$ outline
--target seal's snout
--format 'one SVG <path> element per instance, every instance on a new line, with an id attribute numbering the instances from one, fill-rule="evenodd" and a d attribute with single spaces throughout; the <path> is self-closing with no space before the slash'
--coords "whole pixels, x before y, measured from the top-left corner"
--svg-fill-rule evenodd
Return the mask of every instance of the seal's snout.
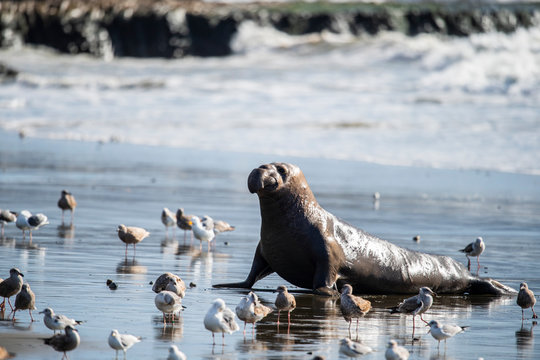
<path id="1" fill-rule="evenodd" d="M 250 192 L 251 193 L 255 193 L 259 190 L 263 188 L 264 188 L 264 176 L 265 170 L 260 168 L 258 168 L 253 170 L 250 174 L 248 178 L 248 188 Z"/>
<path id="2" fill-rule="evenodd" d="M 277 179 L 270 173 L 268 169 L 260 168 L 255 168 L 250 174 L 248 178 L 248 188 L 251 193 L 256 193 L 260 190 L 264 189 L 271 190 L 275 189 L 278 185 Z"/>

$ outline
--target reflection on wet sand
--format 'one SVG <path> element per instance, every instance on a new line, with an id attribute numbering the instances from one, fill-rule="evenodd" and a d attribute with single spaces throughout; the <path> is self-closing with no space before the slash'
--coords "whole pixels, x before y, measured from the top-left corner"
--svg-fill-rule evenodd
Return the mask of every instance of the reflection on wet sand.
<path id="1" fill-rule="evenodd" d="M 156 316 L 152 317 L 152 323 L 154 324 L 155 334 L 155 338 L 159 340 L 167 341 L 178 341 L 182 339 L 183 335 L 183 317 L 179 314 L 174 314 L 174 321 L 168 323 L 164 325 L 162 316 Z"/>
<path id="2" fill-rule="evenodd" d="M 57 233 L 59 238 L 68 239 L 73 239 L 75 234 L 75 226 L 72 224 L 68 225 L 61 225 L 57 226 Z"/>
<path id="3" fill-rule="evenodd" d="M 537 323 L 536 321 L 533 321 L 530 327 L 526 327 L 522 322 L 521 328 L 515 332 L 516 342 L 516 346 L 519 353 L 525 350 L 528 350 L 533 347 L 534 341 L 534 337 L 533 330 Z"/>
<path id="4" fill-rule="evenodd" d="M 116 268 L 116 272 L 118 273 L 129 274 L 143 274 L 147 273 L 147 267 L 145 266 L 140 265 L 138 261 L 134 259 L 129 260 L 129 259 L 124 258 L 123 260 L 119 262 Z"/>

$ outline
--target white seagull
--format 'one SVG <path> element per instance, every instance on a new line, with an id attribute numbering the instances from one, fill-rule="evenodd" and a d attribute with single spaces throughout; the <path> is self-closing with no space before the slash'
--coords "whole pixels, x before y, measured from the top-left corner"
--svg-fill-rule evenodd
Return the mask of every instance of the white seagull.
<path id="1" fill-rule="evenodd" d="M 343 354 L 348 357 L 359 357 L 375 351 L 370 347 L 357 342 L 354 342 L 348 338 L 344 338 L 340 340 L 340 349 L 339 351 Z"/>
<path id="2" fill-rule="evenodd" d="M 398 345 L 398 343 L 394 340 L 390 340 L 388 343 L 386 352 L 385 353 L 385 359 L 388 360 L 406 360 L 408 359 L 410 355 L 408 350 L 407 349 L 403 347 Z"/>
<path id="3" fill-rule="evenodd" d="M 129 334 L 121 334 L 115 329 L 113 329 L 108 339 L 108 343 L 110 347 L 116 350 L 116 356 L 118 356 L 118 350 L 122 350 L 124 353 L 124 359 L 126 356 L 126 351 L 132 346 L 137 343 L 141 341 L 141 337 L 134 336 Z"/>
<path id="4" fill-rule="evenodd" d="M 213 230 L 213 221 L 207 220 L 206 227 L 202 225 L 200 218 L 194 215 L 191 220 L 192 222 L 192 230 L 194 235 L 200 242 L 200 248 L 202 251 L 202 242 L 204 241 L 208 242 L 208 251 L 210 251 L 211 243 L 214 238 L 215 238 L 215 234 Z"/>
<path id="5" fill-rule="evenodd" d="M 215 345 L 214 333 L 218 332 L 222 332 L 222 345 L 225 345 L 224 338 L 225 333 L 230 334 L 240 329 L 235 320 L 235 314 L 231 309 L 227 308 L 225 302 L 219 298 L 214 300 L 212 306 L 208 311 L 204 319 L 204 325 L 206 329 L 212 332 L 213 344 Z"/>
<path id="6" fill-rule="evenodd" d="M 477 257 L 478 270 L 480 268 L 479 257 L 485 249 L 485 244 L 482 238 L 483 237 L 479 237 L 475 240 L 476 241 L 469 244 L 464 248 L 458 251 L 464 252 L 467 257 L 468 261 L 468 270 L 470 270 L 470 260 L 469 256 L 476 257 Z"/>
<path id="7" fill-rule="evenodd" d="M 175 314 L 179 312 L 182 308 L 181 301 L 181 297 L 174 292 L 165 290 L 158 293 L 155 297 L 155 304 L 158 309 L 163 313 L 163 321 L 165 325 L 167 322 L 167 317 L 172 314 L 172 321 L 174 324 L 174 318 Z"/>
<path id="8" fill-rule="evenodd" d="M 455 335 L 464 331 L 468 326 L 461 326 L 450 324 L 442 324 L 436 320 L 432 320 L 425 326 L 431 326 L 429 331 L 434 338 L 438 341 L 438 348 L 441 340 L 444 340 L 446 346 L 446 340 L 451 337 L 455 336 Z"/>
<path id="9" fill-rule="evenodd" d="M 181 351 L 180 351 L 176 345 L 170 345 L 169 350 L 169 354 L 167 358 L 167 360 L 186 360 L 187 358 L 185 354 Z"/>
<path id="10" fill-rule="evenodd" d="M 25 239 L 25 233 L 28 229 L 30 236 L 30 241 L 32 241 L 32 230 L 36 230 L 45 225 L 49 224 L 48 219 L 44 214 L 40 213 L 33 215 L 27 210 L 23 210 L 18 214 L 16 222 L 16 226 L 23 231 L 23 239 Z"/>
<path id="11" fill-rule="evenodd" d="M 57 330 L 64 330 L 68 325 L 73 327 L 82 323 L 82 321 L 71 319 L 64 315 L 59 314 L 55 314 L 52 308 L 47 308 L 40 312 L 44 314 L 43 320 L 46 327 L 54 331 L 55 334 Z"/>
<path id="12" fill-rule="evenodd" d="M 235 309 L 236 314 L 240 320 L 244 321 L 244 329 L 243 333 L 245 336 L 245 329 L 247 323 L 252 323 L 252 334 L 254 334 L 254 324 L 262 319 L 272 312 L 271 308 L 264 305 L 260 302 L 257 295 L 253 292 L 249 292 L 247 296 L 243 297 Z"/>
<path id="13" fill-rule="evenodd" d="M 433 304 L 433 296 L 436 295 L 429 287 L 420 287 L 418 295 L 413 296 L 408 298 L 404 300 L 399 304 L 395 307 L 391 309 L 391 313 L 401 313 L 406 314 L 413 315 L 413 336 L 414 338 L 415 322 L 415 316 L 419 314 L 422 321 L 427 324 L 427 322 L 422 318 L 422 314 L 426 312 Z"/>

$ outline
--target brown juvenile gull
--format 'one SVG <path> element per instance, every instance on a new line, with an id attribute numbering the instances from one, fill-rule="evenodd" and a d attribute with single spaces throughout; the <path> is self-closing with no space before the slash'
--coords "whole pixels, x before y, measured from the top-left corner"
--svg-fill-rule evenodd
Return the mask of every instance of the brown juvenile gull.
<path id="1" fill-rule="evenodd" d="M 212 307 L 208 311 L 204 319 L 204 325 L 207 330 L 211 331 L 213 340 L 213 345 L 215 345 L 215 340 L 214 333 L 218 332 L 222 332 L 222 345 L 226 344 L 225 343 L 224 338 L 225 333 L 230 334 L 240 329 L 235 320 L 235 314 L 231 309 L 227 308 L 225 303 L 222 299 L 218 298 L 213 301 Z"/>
<path id="2" fill-rule="evenodd" d="M 23 239 L 25 239 L 25 233 L 28 229 L 30 236 L 30 241 L 32 241 L 32 230 L 36 230 L 45 225 L 49 224 L 48 219 L 44 214 L 40 213 L 33 215 L 27 210 L 23 210 L 18 214 L 16 222 L 16 226 L 23 231 Z"/>
<path id="3" fill-rule="evenodd" d="M 184 214 L 184 210 L 180 207 L 177 211 L 176 215 L 177 221 L 177 226 L 182 229 L 184 230 L 184 242 L 186 239 L 186 231 L 191 231 L 192 229 L 192 215 L 188 215 Z M 193 236 L 191 232 L 191 240 Z"/>
<path id="4" fill-rule="evenodd" d="M 522 320 L 524 320 L 524 309 L 531 307 L 533 314 L 532 318 L 538 318 L 534 310 L 534 306 L 536 301 L 534 294 L 528 287 L 527 283 L 523 282 L 520 285 L 520 289 L 517 298 L 517 303 L 522 309 Z"/>
<path id="5" fill-rule="evenodd" d="M 46 327 L 54 331 L 55 334 L 57 330 L 64 330 L 68 325 L 73 327 L 82 323 L 82 321 L 71 319 L 64 315 L 54 313 L 53 309 L 47 308 L 40 312 L 44 314 L 43 320 Z"/>
<path id="6" fill-rule="evenodd" d="M 163 320 L 164 326 L 167 322 L 167 317 L 172 314 L 172 321 L 174 324 L 174 318 L 175 314 L 179 312 L 182 308 L 181 301 L 181 297 L 175 293 L 167 290 L 160 291 L 155 297 L 155 304 L 158 309 L 163 313 Z"/>
<path id="7" fill-rule="evenodd" d="M 395 307 L 391 308 L 391 313 L 401 313 L 406 314 L 413 315 L 413 336 L 414 338 L 415 326 L 415 316 L 419 314 L 422 321 L 427 324 L 427 322 L 422 318 L 422 314 L 426 312 L 433 304 L 433 296 L 437 295 L 428 287 L 421 287 L 419 290 L 419 294 L 408 298 L 404 300 L 399 304 Z"/>
<path id="8" fill-rule="evenodd" d="M 398 343 L 394 340 L 390 340 L 388 343 L 386 352 L 385 353 L 385 359 L 388 360 L 407 360 L 409 357 L 409 352 L 407 349 L 403 347 L 398 345 Z"/>
<path id="9" fill-rule="evenodd" d="M 348 357 L 359 357 L 365 355 L 374 351 L 371 347 L 364 345 L 360 343 L 354 342 L 348 338 L 344 338 L 340 340 L 340 353 L 341 353 Z"/>
<path id="10" fill-rule="evenodd" d="M 280 312 L 283 311 L 288 311 L 288 324 L 290 327 L 290 312 L 294 310 L 296 306 L 296 301 L 294 295 L 289 293 L 286 286 L 281 285 L 277 287 L 278 294 L 275 301 L 275 305 L 278 311 L 278 318 L 277 323 L 279 326 Z"/>
<path id="11" fill-rule="evenodd" d="M 136 244 L 140 242 L 144 239 L 150 235 L 150 233 L 144 229 L 139 227 L 126 227 L 124 224 L 119 225 L 117 230 L 118 236 L 126 245 L 126 252 L 125 254 L 127 258 L 127 250 L 128 244 L 133 244 L 134 248 L 134 257 L 136 252 Z"/>
<path id="12" fill-rule="evenodd" d="M 15 302 L 15 307 L 13 311 L 13 316 L 12 321 L 15 321 L 15 315 L 16 311 L 21 310 L 28 310 L 33 323 L 34 321 L 31 311 L 36 309 L 35 306 L 35 295 L 28 284 L 26 283 L 22 285 L 21 291 L 17 294 Z"/>
<path id="13" fill-rule="evenodd" d="M 116 350 L 116 358 L 118 355 L 118 350 L 122 350 L 124 353 L 124 357 L 125 359 L 127 350 L 135 344 L 141 341 L 142 338 L 140 337 L 129 334 L 121 334 L 115 329 L 113 329 L 110 334 L 108 339 L 108 343 L 110 347 Z"/>
<path id="14" fill-rule="evenodd" d="M 74 197 L 71 193 L 66 190 L 62 190 L 60 199 L 59 199 L 57 204 L 58 206 L 62 211 L 62 224 L 64 224 L 64 211 L 66 210 L 70 210 L 71 214 L 71 224 L 73 224 L 73 222 L 74 212 L 77 205 L 77 203 Z"/>
<path id="15" fill-rule="evenodd" d="M 68 351 L 74 350 L 80 343 L 80 338 L 76 329 L 69 325 L 65 327 L 65 334 L 57 334 L 50 338 L 44 340 L 45 344 L 52 346 L 54 350 L 64 353 L 62 359 L 69 359 L 66 353 Z"/>
<path id="16" fill-rule="evenodd" d="M 461 326 L 450 324 L 442 324 L 436 320 L 432 320 L 425 326 L 431 326 L 429 331 L 434 338 L 438 341 L 438 348 L 441 340 L 444 340 L 446 346 L 446 340 L 451 337 L 459 333 L 464 331 L 468 326 Z"/>
<path id="17" fill-rule="evenodd" d="M 173 227 L 173 237 L 174 237 L 176 225 L 177 225 L 177 219 L 176 215 L 167 208 L 163 208 L 161 215 L 161 220 L 164 225 L 165 225 L 166 229 L 166 235 L 168 238 L 169 231 L 169 227 Z"/>
<path id="18" fill-rule="evenodd" d="M 8 223 L 15 222 L 17 218 L 17 214 L 16 213 L 6 209 L 2 210 L 0 210 L 0 214 L 1 234 L 2 238 L 4 235 L 4 228 L 6 223 Z"/>
<path id="19" fill-rule="evenodd" d="M 478 270 L 480 268 L 479 257 L 485 249 L 485 244 L 483 241 L 482 237 L 478 237 L 475 241 L 470 243 L 464 248 L 458 251 L 464 252 L 467 257 L 468 261 L 468 265 L 467 267 L 469 271 L 470 269 L 470 260 L 469 256 L 476 257 L 477 257 Z"/>
<path id="20" fill-rule="evenodd" d="M 168 272 L 159 276 L 154 283 L 152 290 L 157 293 L 158 293 L 164 290 L 172 291 L 182 298 L 185 296 L 186 286 L 183 280 L 178 276 L 169 272 Z"/>
<path id="21" fill-rule="evenodd" d="M 352 294 L 353 292 L 352 286 L 346 283 L 341 290 L 340 308 L 344 318 L 349 324 L 349 337 L 351 333 L 351 328 L 352 318 L 357 318 L 356 327 L 356 331 L 358 336 L 358 328 L 359 318 L 364 316 L 371 308 L 371 302 L 360 297 Z"/>
<path id="22" fill-rule="evenodd" d="M 10 277 L 6 279 L 0 283 L 0 296 L 4 298 L 2 303 L 0 305 L 0 309 L 5 309 L 5 300 L 7 297 L 11 310 L 13 310 L 13 307 L 10 302 L 9 298 L 14 295 L 15 295 L 21 290 L 23 283 L 22 277 L 24 276 L 20 271 L 20 270 L 16 268 L 12 268 L 10 271 Z"/>
<path id="23" fill-rule="evenodd" d="M 236 314 L 240 320 L 244 321 L 244 328 L 243 333 L 245 337 L 245 329 L 247 323 L 252 323 L 252 336 L 254 333 L 254 324 L 261 320 L 269 314 L 273 310 L 259 302 L 258 295 L 250 291 L 247 296 L 243 297 L 235 309 Z"/>

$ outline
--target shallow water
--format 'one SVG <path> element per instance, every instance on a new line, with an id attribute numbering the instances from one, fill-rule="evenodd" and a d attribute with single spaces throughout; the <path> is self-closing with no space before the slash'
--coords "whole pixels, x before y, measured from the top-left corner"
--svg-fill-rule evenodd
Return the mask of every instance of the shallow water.
<path id="1" fill-rule="evenodd" d="M 100 144 L 27 139 L 22 142 L 12 134 L 0 132 L 0 207 L 46 213 L 51 223 L 35 232 L 32 246 L 22 240 L 21 232 L 10 223 L 0 244 L 0 276 L 5 277 L 12 266 L 20 268 L 36 295 L 38 311 L 50 306 L 56 311 L 86 322 L 78 328 L 83 342 L 70 356 L 77 359 L 113 358 L 115 352 L 106 345 L 111 328 L 141 336 L 143 340 L 128 351 L 128 358 L 166 358 L 169 344 L 174 343 L 191 358 L 257 359 L 262 358 L 303 359 L 314 353 L 337 359 L 340 338 L 347 336 L 347 328 L 334 299 L 297 293 L 298 308 L 293 312 L 290 331 L 283 325 L 276 327 L 276 315 L 272 314 L 256 326 L 253 339 L 249 325 L 245 340 L 241 331 L 225 337 L 226 345 L 212 346 L 210 333 L 204 329 L 202 320 L 213 299 L 220 297 L 233 309 L 246 291 L 234 289 L 213 289 L 211 284 L 244 279 L 249 270 L 259 231 L 258 201 L 247 191 L 246 179 L 251 169 L 276 157 L 236 153 L 221 153 L 117 144 Z M 539 179 L 535 176 L 380 166 L 351 162 L 286 157 L 278 159 L 293 162 L 302 168 L 320 204 L 347 221 L 394 243 L 416 250 L 449 255 L 465 263 L 466 258 L 457 251 L 477 236 L 483 236 L 487 245 L 479 274 L 493 277 L 514 288 L 525 279 L 532 290 L 540 291 L 540 272 L 538 268 L 540 226 L 537 215 L 540 211 Z M 370 359 L 382 358 L 387 341 L 393 337 L 410 350 L 414 359 L 534 358 L 539 351 L 530 317 L 522 324 L 520 309 L 513 298 L 450 296 L 438 297 L 426 317 L 468 326 L 468 330 L 452 339 L 438 351 L 436 341 L 418 324 L 415 333 L 421 340 L 411 343 L 411 318 L 391 314 L 385 309 L 400 302 L 401 296 L 366 296 L 373 304 L 374 310 L 360 321 L 359 338 L 379 352 L 364 357 Z M 182 230 L 167 238 L 159 214 L 164 206 L 175 209 L 182 206 L 187 212 L 225 220 L 236 226 L 236 231 L 218 236 L 215 251 L 199 250 L 199 244 L 184 240 Z M 0 344 L 24 359 L 56 359 L 61 357 L 38 339 L 52 335 L 35 310 L 35 322 L 30 324 L 28 312 L 18 313 L 16 322 L 0 321 Z M 188 284 L 193 281 L 197 286 L 187 290 L 183 303 L 185 307 L 176 324 L 164 327 L 149 283 L 166 271 L 177 273 Z M 144 227 L 152 234 L 137 246 L 135 261 L 131 247 L 126 264 L 123 245 L 114 231 L 119 223 Z M 64 187 L 73 192 L 78 202 L 73 229 L 60 226 L 60 212 L 55 203 Z M 270 291 L 285 282 L 275 274 L 255 284 L 262 302 L 272 304 L 276 296 Z M 381 192 L 381 203 L 375 209 L 370 196 L 375 191 Z M 120 286 L 113 292 L 104 284 L 109 278 Z M 410 240 L 417 234 L 422 236 L 419 244 Z"/>

